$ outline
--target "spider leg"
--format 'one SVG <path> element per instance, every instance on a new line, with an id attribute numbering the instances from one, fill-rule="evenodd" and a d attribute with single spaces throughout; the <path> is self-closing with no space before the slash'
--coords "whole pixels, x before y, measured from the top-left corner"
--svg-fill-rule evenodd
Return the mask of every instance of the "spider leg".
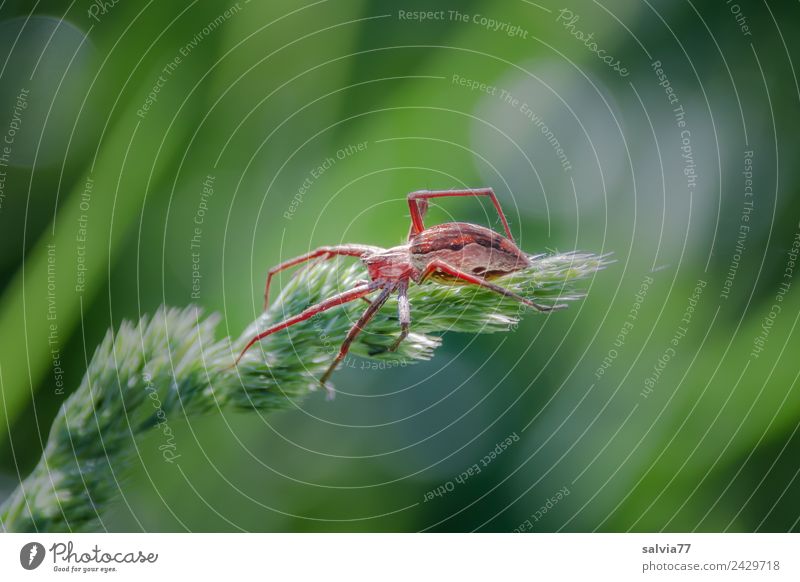
<path id="1" fill-rule="evenodd" d="M 265 312 L 269 304 L 269 294 L 271 281 L 273 276 L 284 270 L 310 260 L 321 257 L 325 260 L 333 258 L 335 256 L 346 256 L 359 257 L 368 252 L 374 252 L 381 249 L 372 246 L 352 244 L 353 245 L 325 246 L 295 258 L 288 260 L 277 265 L 269 270 L 266 281 L 264 295 L 264 310 Z"/>
<path id="2" fill-rule="evenodd" d="M 235 365 L 237 365 L 245 353 L 258 341 L 272 334 L 291 326 L 306 320 L 321 312 L 325 311 L 331 308 L 357 299 L 371 292 L 377 287 L 377 283 L 369 283 L 369 284 L 356 287 L 350 290 L 336 295 L 309 307 L 299 314 L 291 317 L 279 323 L 273 325 L 253 337 L 246 345 L 240 353 L 236 360 Z"/>
<path id="3" fill-rule="evenodd" d="M 422 282 L 433 273 L 437 271 L 461 280 L 487 289 L 520 302 L 536 309 L 542 312 L 547 312 L 566 307 L 566 305 L 547 306 L 536 303 L 501 286 L 495 284 L 482 278 L 460 270 L 441 260 L 435 259 L 424 269 L 420 278 L 420 282 Z"/>
<path id="4" fill-rule="evenodd" d="M 417 191 L 410 193 L 407 197 L 411 213 L 412 224 L 409 234 L 409 238 L 420 233 L 424 230 L 423 218 L 428 206 L 427 200 L 432 198 L 451 197 L 486 196 L 490 198 L 500 218 L 507 236 L 513 243 L 514 241 L 508 223 L 495 194 L 491 188 L 483 188 L 479 189 L 453 190 L 431 191 Z"/>
<path id="5" fill-rule="evenodd" d="M 357 280 L 355 284 L 360 285 L 369 283 L 369 280 L 365 280 L 361 279 L 363 280 Z M 372 301 L 366 297 L 361 298 L 365 303 L 369 304 L 368 305 L 372 303 Z"/>
<path id="6" fill-rule="evenodd" d="M 409 241 L 417 234 L 422 231 L 416 229 L 415 214 L 414 208 L 416 208 L 417 215 L 419 216 L 419 224 L 422 224 L 429 207 L 428 199 L 415 199 L 412 204 L 411 196 L 418 193 L 416 192 L 408 195 L 408 199 L 409 207 L 412 208 L 411 213 L 411 222 L 407 238 Z M 422 230 L 424 230 L 424 226 L 422 226 Z"/>
<path id="7" fill-rule="evenodd" d="M 338 365 L 348 352 L 352 343 L 358 335 L 386 301 L 394 289 L 393 287 L 385 287 L 364 312 L 357 322 L 351 328 L 341 346 L 338 354 L 325 373 L 319 381 L 325 387 L 327 381 Z"/>
<path id="8" fill-rule="evenodd" d="M 399 346 L 405 339 L 409 333 L 411 319 L 410 310 L 410 305 L 407 294 L 408 286 L 408 281 L 402 281 L 398 287 L 398 315 L 401 327 L 401 333 L 391 346 L 387 350 L 391 352 L 396 351 Z"/>

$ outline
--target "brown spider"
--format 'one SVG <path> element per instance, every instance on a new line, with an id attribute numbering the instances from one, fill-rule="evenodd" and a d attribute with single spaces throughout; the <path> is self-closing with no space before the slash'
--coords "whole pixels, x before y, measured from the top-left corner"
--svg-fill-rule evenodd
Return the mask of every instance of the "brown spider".
<path id="1" fill-rule="evenodd" d="M 251 339 L 236 359 L 237 364 L 248 349 L 261 339 L 310 318 L 323 311 L 366 296 L 377 289 L 381 290 L 347 334 L 336 357 L 320 381 L 323 386 L 346 354 L 355 338 L 394 292 L 398 292 L 398 312 L 401 329 L 400 335 L 388 350 L 394 351 L 408 335 L 411 319 L 407 291 L 410 280 L 420 285 L 430 277 L 447 284 L 468 284 L 477 285 L 513 299 L 541 311 L 549 311 L 563 306 L 543 306 L 489 281 L 493 278 L 524 269 L 531 265 L 530 259 L 514 242 L 506 219 L 492 188 L 466 190 L 419 191 L 408 194 L 411 222 L 407 244 L 385 249 L 373 246 L 353 244 L 323 247 L 275 266 L 269 272 L 266 280 L 264 310 L 268 307 L 270 283 L 274 275 L 288 268 L 316 258 L 329 259 L 335 256 L 359 257 L 365 265 L 371 280 L 307 308 L 303 312 L 271 326 Z M 497 210 L 508 238 L 484 227 L 469 223 L 451 222 L 437 225 L 426 229 L 422 222 L 428 207 L 428 199 L 451 196 L 488 196 Z"/>

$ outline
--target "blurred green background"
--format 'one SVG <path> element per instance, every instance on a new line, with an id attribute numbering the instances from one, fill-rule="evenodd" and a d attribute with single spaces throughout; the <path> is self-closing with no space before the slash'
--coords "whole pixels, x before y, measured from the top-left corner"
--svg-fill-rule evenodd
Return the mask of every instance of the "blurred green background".
<path id="1" fill-rule="evenodd" d="M 522 248 L 532 253 L 555 249 L 614 253 L 615 263 L 587 283 L 588 299 L 548 319 L 530 316 L 510 334 L 472 337 L 452 334 L 429 363 L 388 370 L 343 369 L 334 377 L 340 395 L 331 403 L 318 392 L 298 410 L 272 415 L 228 413 L 172 424 L 181 456 L 179 468 L 163 462 L 156 436 L 138 443 L 138 459 L 103 522 L 107 529 L 129 531 L 515 531 L 797 531 L 800 517 L 800 397 L 797 323 L 800 295 L 793 278 L 800 219 L 798 159 L 798 4 L 773 2 L 489 2 L 355 1 L 210 3 L 183 3 L 4 2 L 0 8 L 0 135 L 8 157 L 0 166 L 0 389 L 0 499 L 6 496 L 37 461 L 55 411 L 79 382 L 91 353 L 108 328 L 168 305 L 195 303 L 222 314 L 225 333 L 236 335 L 258 314 L 266 269 L 318 245 L 357 242 L 385 246 L 401 243 L 409 225 L 404 195 L 411 190 L 493 186 Z M 457 219 L 496 225 L 490 208 L 473 200 L 452 200 L 431 209 L 430 222 Z M 512 443 L 488 463 L 480 462 L 510 435 Z M 624 76 L 600 59 L 607 55 L 627 70 Z M 481 472 L 458 478 L 477 463 Z"/>

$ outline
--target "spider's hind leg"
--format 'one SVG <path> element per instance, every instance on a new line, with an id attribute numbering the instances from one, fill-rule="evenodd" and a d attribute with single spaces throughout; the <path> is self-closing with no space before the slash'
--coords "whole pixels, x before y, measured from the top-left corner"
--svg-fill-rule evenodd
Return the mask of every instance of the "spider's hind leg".
<path id="1" fill-rule="evenodd" d="M 433 260 L 428 265 L 422 274 L 421 278 L 422 282 L 435 272 L 439 272 L 449 276 L 463 281 L 489 290 L 529 306 L 541 312 L 549 312 L 568 307 L 564 304 L 552 305 L 553 306 L 539 304 L 507 289 L 473 274 L 467 273 L 441 260 Z"/>
<path id="2" fill-rule="evenodd" d="M 410 193 L 407 198 L 411 214 L 411 227 L 409 233 L 409 239 L 423 231 L 424 229 L 423 219 L 428 207 L 428 200 L 433 198 L 448 197 L 467 197 L 472 196 L 476 197 L 483 196 L 489 197 L 501 221 L 506 235 L 513 242 L 514 238 L 510 230 L 506 217 L 494 192 L 491 188 L 481 188 L 477 189 L 466 189 L 431 191 L 418 191 Z"/>

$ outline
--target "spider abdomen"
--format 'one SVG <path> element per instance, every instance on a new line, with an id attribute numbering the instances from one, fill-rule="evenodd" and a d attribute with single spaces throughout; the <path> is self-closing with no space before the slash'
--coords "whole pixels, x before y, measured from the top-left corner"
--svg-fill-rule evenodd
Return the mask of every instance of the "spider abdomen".
<path id="1" fill-rule="evenodd" d="M 432 261 L 438 259 L 460 270 L 486 278 L 496 277 L 523 269 L 531 265 L 528 257 L 510 240 L 488 228 L 468 223 L 451 222 L 431 227 L 417 235 L 410 241 L 411 262 L 420 272 Z M 451 277 L 438 274 L 437 279 L 449 281 Z"/>

